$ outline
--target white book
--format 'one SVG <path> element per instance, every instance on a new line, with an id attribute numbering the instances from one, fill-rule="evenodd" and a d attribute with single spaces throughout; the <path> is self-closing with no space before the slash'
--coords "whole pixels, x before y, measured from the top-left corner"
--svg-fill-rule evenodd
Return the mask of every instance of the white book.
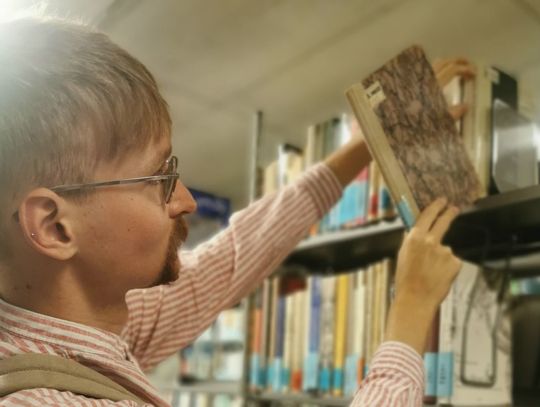
<path id="1" fill-rule="evenodd" d="M 497 301 L 501 279 L 487 283 L 486 278 L 494 280 L 495 275 L 493 271 L 482 271 L 478 266 L 465 262 L 455 282 L 453 297 L 453 310 L 455 327 L 452 331 L 453 361 L 453 391 L 449 401 L 453 406 L 469 406 L 512 405 L 512 374 L 511 357 L 512 339 L 511 323 L 505 304 Z"/>

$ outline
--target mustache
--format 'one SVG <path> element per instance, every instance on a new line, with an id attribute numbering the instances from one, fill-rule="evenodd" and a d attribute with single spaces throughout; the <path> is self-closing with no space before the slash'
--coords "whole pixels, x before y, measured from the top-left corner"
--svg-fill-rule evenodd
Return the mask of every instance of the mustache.
<path id="1" fill-rule="evenodd" d="M 179 248 L 183 244 L 185 243 L 188 237 L 189 233 L 189 229 L 186 220 L 182 217 L 178 217 L 175 221 L 172 237 L 173 244 L 175 248 Z"/>

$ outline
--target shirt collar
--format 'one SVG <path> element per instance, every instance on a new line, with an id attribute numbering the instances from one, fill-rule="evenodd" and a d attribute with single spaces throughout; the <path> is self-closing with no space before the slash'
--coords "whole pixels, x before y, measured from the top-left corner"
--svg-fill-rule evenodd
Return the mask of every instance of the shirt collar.
<path id="1" fill-rule="evenodd" d="M 128 345 L 121 337 L 113 333 L 81 324 L 37 313 L 9 304 L 0 298 L 0 330 L 4 330 L 18 336 L 59 347 L 69 351 L 80 353 L 95 354 L 108 357 L 125 359 L 127 357 Z"/>

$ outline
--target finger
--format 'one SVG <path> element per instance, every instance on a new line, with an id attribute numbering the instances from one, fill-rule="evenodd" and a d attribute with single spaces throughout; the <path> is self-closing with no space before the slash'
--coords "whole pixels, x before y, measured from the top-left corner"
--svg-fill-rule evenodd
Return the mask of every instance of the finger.
<path id="1" fill-rule="evenodd" d="M 453 119 L 456 121 L 460 119 L 467 113 L 468 109 L 468 105 L 464 104 L 456 104 L 458 105 L 450 106 L 449 108 L 449 112 Z"/>
<path id="2" fill-rule="evenodd" d="M 417 220 L 415 226 L 416 229 L 423 233 L 427 233 L 431 228 L 434 222 L 439 214 L 445 207 L 447 202 L 446 198 L 439 198 L 432 203 L 427 207 L 424 210 L 420 215 Z"/>
<path id="3" fill-rule="evenodd" d="M 440 86 L 443 87 L 447 85 L 454 77 L 459 76 L 465 79 L 473 78 L 476 74 L 476 70 L 473 65 L 467 64 L 459 64 L 453 63 L 443 66 L 436 74 L 437 80 Z"/>
<path id="4" fill-rule="evenodd" d="M 456 218 L 459 213 L 458 208 L 452 206 L 446 209 L 438 219 L 436 219 L 431 229 L 430 233 L 436 241 L 438 243 L 440 243 L 445 235 L 454 219 Z"/>
<path id="5" fill-rule="evenodd" d="M 453 64 L 462 65 L 471 65 L 469 61 L 466 58 L 462 57 L 457 57 L 455 58 L 442 58 L 434 60 L 432 64 L 434 71 L 437 71 L 446 67 Z"/>

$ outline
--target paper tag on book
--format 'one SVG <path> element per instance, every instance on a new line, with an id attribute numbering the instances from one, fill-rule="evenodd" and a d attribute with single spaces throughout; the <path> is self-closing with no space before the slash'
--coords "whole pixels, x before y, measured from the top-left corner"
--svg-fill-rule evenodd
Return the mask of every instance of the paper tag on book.
<path id="1" fill-rule="evenodd" d="M 382 102 L 386 99 L 386 97 L 382 88 L 379 82 L 380 81 L 376 81 L 366 89 L 366 93 L 369 101 L 372 108 L 375 108 Z"/>

